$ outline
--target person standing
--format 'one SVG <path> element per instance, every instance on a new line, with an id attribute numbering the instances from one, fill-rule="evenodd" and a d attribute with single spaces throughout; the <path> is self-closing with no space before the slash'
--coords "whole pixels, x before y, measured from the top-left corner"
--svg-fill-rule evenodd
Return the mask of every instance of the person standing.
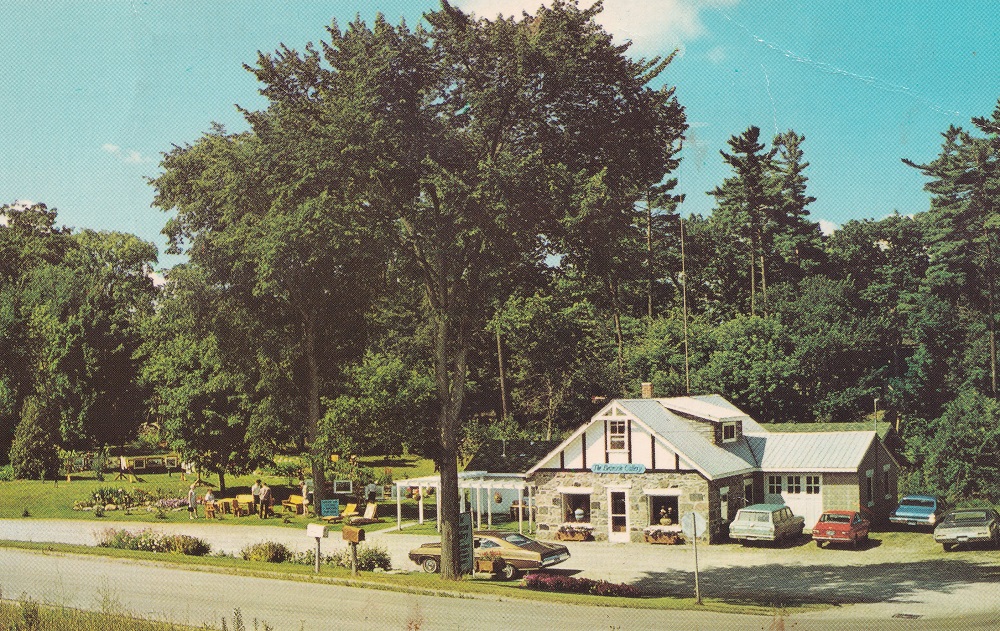
<path id="1" fill-rule="evenodd" d="M 304 478 L 300 477 L 300 492 L 302 496 L 303 500 L 302 505 L 302 512 L 303 516 L 308 515 L 309 498 L 308 493 L 308 487 L 307 483 Z"/>
<path id="2" fill-rule="evenodd" d="M 260 519 L 266 519 L 268 515 L 268 510 L 271 497 L 271 489 L 264 483 L 260 486 L 259 493 L 259 511 L 258 515 Z"/>
<path id="3" fill-rule="evenodd" d="M 253 511 L 258 513 L 259 509 L 259 504 L 261 485 L 261 480 L 257 479 L 254 484 L 251 488 L 251 492 L 253 499 Z"/>
<path id="4" fill-rule="evenodd" d="M 197 503 L 196 484 L 191 484 L 188 495 L 188 505 L 189 519 L 197 519 Z"/>

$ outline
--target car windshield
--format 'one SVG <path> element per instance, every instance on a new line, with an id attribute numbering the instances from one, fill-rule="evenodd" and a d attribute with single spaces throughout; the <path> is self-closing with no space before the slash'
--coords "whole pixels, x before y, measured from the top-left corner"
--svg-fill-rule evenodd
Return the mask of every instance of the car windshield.
<path id="1" fill-rule="evenodd" d="M 950 522 L 981 521 L 987 518 L 987 512 L 979 510 L 981 511 L 961 511 L 950 514 L 945 521 Z"/>
<path id="2" fill-rule="evenodd" d="M 739 517 L 739 521 L 756 522 L 770 522 L 769 516 L 771 514 L 767 512 L 759 512 L 741 511 Z"/>
<path id="3" fill-rule="evenodd" d="M 508 542 L 518 546 L 522 546 L 531 542 L 531 540 L 517 533 L 512 533 L 507 535 L 502 538 Z"/>
<path id="4" fill-rule="evenodd" d="M 934 508 L 935 504 L 933 500 L 926 499 L 912 498 L 904 498 L 900 503 L 901 506 L 910 506 L 928 508 Z"/>
<path id="5" fill-rule="evenodd" d="M 851 523 L 851 515 L 831 514 L 823 514 L 820 521 L 823 522 L 846 523 Z"/>

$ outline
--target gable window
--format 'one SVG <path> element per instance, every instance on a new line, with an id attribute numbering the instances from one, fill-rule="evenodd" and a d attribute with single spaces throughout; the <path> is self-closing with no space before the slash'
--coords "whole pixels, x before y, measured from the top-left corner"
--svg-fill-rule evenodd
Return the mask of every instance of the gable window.
<path id="1" fill-rule="evenodd" d="M 608 440 L 609 450 L 626 450 L 626 431 L 627 433 L 626 421 L 622 420 L 611 420 L 608 424 Z"/>
<path id="2" fill-rule="evenodd" d="M 724 443 L 729 442 L 734 442 L 736 439 L 736 423 L 724 423 L 722 427 L 723 441 Z"/>

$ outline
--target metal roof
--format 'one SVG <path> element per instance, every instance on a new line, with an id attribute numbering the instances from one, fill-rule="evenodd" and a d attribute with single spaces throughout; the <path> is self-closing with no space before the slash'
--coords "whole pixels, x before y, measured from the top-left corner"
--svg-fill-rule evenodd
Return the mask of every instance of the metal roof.
<path id="1" fill-rule="evenodd" d="M 772 433 L 751 437 L 750 443 L 763 471 L 816 472 L 856 472 L 876 437 L 874 431 L 856 431 L 850 432 Z"/>
<path id="2" fill-rule="evenodd" d="M 666 408 L 714 422 L 731 421 L 740 420 L 743 424 L 743 433 L 759 433 L 767 431 L 748 415 L 718 394 L 704 395 L 656 399 Z"/>
<path id="3" fill-rule="evenodd" d="M 739 441 L 728 444 L 725 448 L 714 445 L 686 421 L 669 411 L 658 399 L 623 399 L 616 402 L 633 415 L 636 419 L 645 424 L 663 441 L 678 451 L 680 455 L 694 467 L 711 479 L 734 475 L 756 469 L 754 455 L 745 441 Z"/>

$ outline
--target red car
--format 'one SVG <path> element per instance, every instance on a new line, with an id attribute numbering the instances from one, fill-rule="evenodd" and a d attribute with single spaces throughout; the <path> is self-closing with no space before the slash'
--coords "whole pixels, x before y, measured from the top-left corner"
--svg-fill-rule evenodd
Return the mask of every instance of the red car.
<path id="1" fill-rule="evenodd" d="M 845 510 L 830 510 L 824 512 L 812 530 L 812 538 L 818 547 L 823 547 L 824 543 L 851 543 L 854 547 L 858 546 L 859 541 L 867 541 L 870 525 L 870 520 L 866 519 L 857 511 Z"/>

